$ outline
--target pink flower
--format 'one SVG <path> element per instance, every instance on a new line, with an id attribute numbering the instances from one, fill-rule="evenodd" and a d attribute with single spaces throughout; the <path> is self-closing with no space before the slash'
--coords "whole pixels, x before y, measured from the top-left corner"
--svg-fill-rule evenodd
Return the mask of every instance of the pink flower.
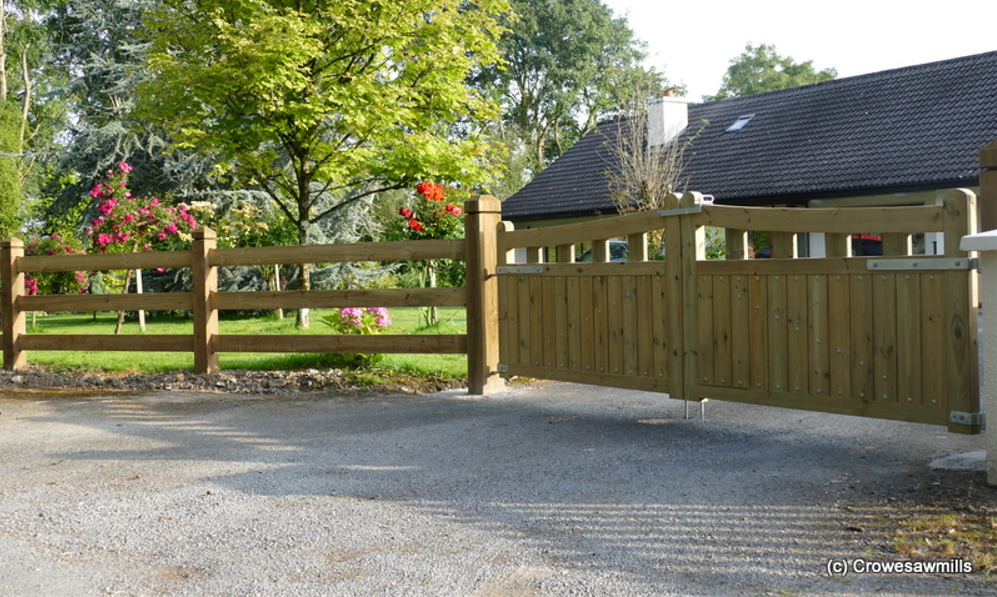
<path id="1" fill-rule="evenodd" d="M 108 234 L 100 233 L 97 238 L 97 244 L 101 246 L 105 246 L 111 244 L 113 237 Z"/>
<path id="2" fill-rule="evenodd" d="M 458 206 L 454 206 L 451 212 L 453 216 L 460 216 L 462 212 L 462 208 Z"/>
<path id="3" fill-rule="evenodd" d="M 133 168 L 130 165 L 123 161 L 122 161 L 118 163 L 118 167 L 123 173 L 127 173 L 131 172 Z"/>

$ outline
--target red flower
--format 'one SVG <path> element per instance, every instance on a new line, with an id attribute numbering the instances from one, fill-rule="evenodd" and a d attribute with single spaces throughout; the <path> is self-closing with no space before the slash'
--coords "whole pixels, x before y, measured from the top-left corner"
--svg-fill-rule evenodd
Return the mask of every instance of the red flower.
<path id="1" fill-rule="evenodd" d="M 404 217 L 407 218 L 411 218 L 413 214 L 413 212 L 410 208 L 404 207 L 403 207 L 399 209 L 399 214 Z"/>
<path id="2" fill-rule="evenodd" d="M 445 191 L 443 186 L 426 180 L 417 186 L 417 193 L 426 199 L 431 201 L 440 202 L 444 200 Z"/>
<path id="3" fill-rule="evenodd" d="M 424 230 L 422 223 L 418 220 L 413 218 L 409 220 L 408 225 L 411 229 L 418 232 Z"/>

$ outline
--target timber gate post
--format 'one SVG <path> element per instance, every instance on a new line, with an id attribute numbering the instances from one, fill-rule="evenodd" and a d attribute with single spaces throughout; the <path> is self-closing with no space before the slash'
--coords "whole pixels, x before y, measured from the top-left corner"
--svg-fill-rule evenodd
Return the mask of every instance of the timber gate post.
<path id="1" fill-rule="evenodd" d="M 0 285 L 2 285 L 2 310 L 2 333 L 3 365 L 5 369 L 14 370 L 23 368 L 27 363 L 26 353 L 19 349 L 19 336 L 26 333 L 26 314 L 18 309 L 17 299 L 25 294 L 25 275 L 18 271 L 16 260 L 24 255 L 24 242 L 17 238 L 7 238 L 0 243 Z"/>
<path id="2" fill-rule="evenodd" d="M 219 371 L 219 359 L 213 345 L 213 338 L 218 335 L 218 312 L 212 304 L 212 295 L 218 292 L 217 267 L 210 265 L 210 253 L 216 248 L 217 236 L 213 230 L 205 227 L 194 231 L 191 252 L 191 267 L 193 282 L 193 313 L 194 369 L 197 374 L 213 373 Z"/>
<path id="3" fill-rule="evenodd" d="M 948 271 L 944 273 L 946 341 L 946 393 L 949 411 L 973 413 L 980 411 L 979 396 L 978 325 L 976 316 L 978 297 L 975 275 L 971 272 Z M 958 241 L 964 237 L 976 233 L 976 195 L 965 189 L 955 189 L 946 193 L 943 200 L 943 232 L 945 240 L 945 256 L 953 258 L 966 256 L 960 248 Z M 972 426 L 950 421 L 948 428 L 951 433 L 972 433 Z"/>
<path id="4" fill-rule="evenodd" d="M 498 374 L 499 352 L 499 312 L 497 267 L 498 259 L 498 230 L 501 220 L 501 202 L 493 196 L 476 196 L 465 202 L 466 214 L 465 229 L 466 247 L 465 276 L 468 344 L 468 393 L 474 395 L 485 395 L 504 391 L 505 381 Z"/>

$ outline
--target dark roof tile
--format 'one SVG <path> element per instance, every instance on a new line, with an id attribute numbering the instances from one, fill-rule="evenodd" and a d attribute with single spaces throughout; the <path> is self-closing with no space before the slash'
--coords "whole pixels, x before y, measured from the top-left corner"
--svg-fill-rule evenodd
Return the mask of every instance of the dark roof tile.
<path id="1" fill-rule="evenodd" d="M 896 69 L 805 86 L 689 106 L 689 132 L 697 133 L 686 154 L 688 188 L 713 195 L 719 203 L 749 203 L 781 199 L 801 200 L 834 194 L 842 195 L 978 184 L 978 150 L 997 138 L 997 51 L 978 55 Z M 607 141 L 628 124 L 625 118 L 601 124 L 504 203 L 503 210 L 507 217 L 541 217 L 577 213 L 614 212 L 606 173 L 615 169 Z M 744 114 L 756 115 L 738 133 L 725 133 L 726 129 Z"/>

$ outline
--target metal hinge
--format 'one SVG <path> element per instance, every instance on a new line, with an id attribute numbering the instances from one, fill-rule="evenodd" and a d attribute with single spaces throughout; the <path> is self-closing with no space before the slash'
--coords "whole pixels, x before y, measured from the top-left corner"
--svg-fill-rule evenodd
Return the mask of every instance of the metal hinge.
<path id="1" fill-rule="evenodd" d="M 543 274 L 546 268 L 542 265 L 506 265 L 504 266 L 497 266 L 495 271 L 499 274 Z"/>
<path id="2" fill-rule="evenodd" d="M 509 369 L 508 365 L 504 363 L 501 363 L 497 364 L 497 371 L 500 373 L 506 373 L 510 370 Z"/>
<path id="3" fill-rule="evenodd" d="M 875 259 L 867 261 L 867 269 L 881 271 L 901 271 L 920 270 L 924 271 L 947 270 L 970 270 L 979 268 L 979 260 L 975 258 L 949 258 L 924 257 L 920 258 Z"/>
<path id="4" fill-rule="evenodd" d="M 972 413 L 959 411 L 950 411 L 950 422 L 972 426 L 977 426 L 982 430 L 986 430 L 985 413 L 981 412 Z"/>

